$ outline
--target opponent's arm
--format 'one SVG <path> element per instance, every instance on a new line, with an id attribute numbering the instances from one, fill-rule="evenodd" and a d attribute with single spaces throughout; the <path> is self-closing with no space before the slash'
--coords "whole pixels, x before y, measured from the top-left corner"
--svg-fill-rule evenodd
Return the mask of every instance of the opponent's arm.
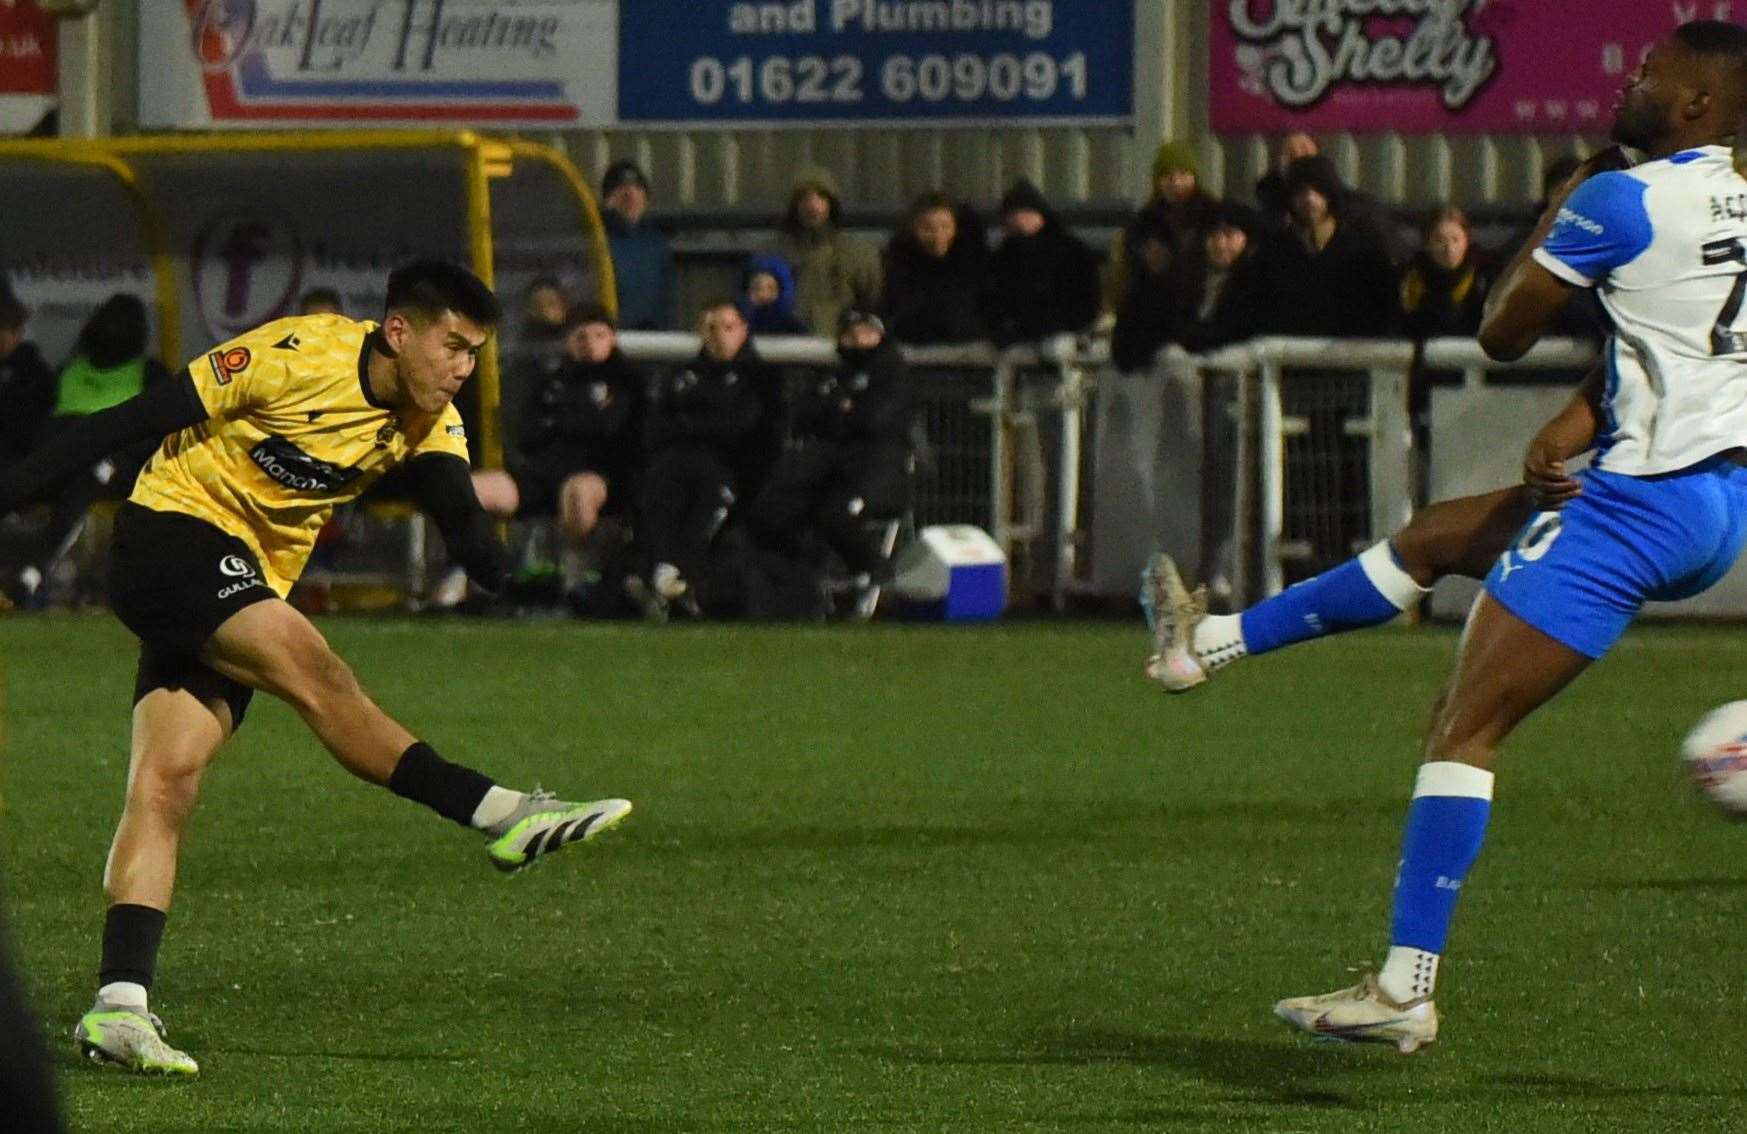
<path id="1" fill-rule="evenodd" d="M 1580 483 L 1566 471 L 1564 462 L 1592 448 L 1603 421 L 1602 400 L 1604 394 L 1605 366 L 1597 363 L 1564 408 L 1544 425 L 1528 446 L 1523 467 L 1524 482 L 1531 490 L 1539 508 L 1555 511 L 1581 492 Z"/>
<path id="2" fill-rule="evenodd" d="M 186 368 L 169 381 L 156 383 L 128 401 L 84 418 L 0 474 L 0 513 L 33 501 L 61 485 L 65 480 L 119 449 L 136 442 L 156 440 L 206 420 L 210 416 Z"/>
<path id="3" fill-rule="evenodd" d="M 1591 156 L 1563 183 L 1554 190 L 1534 229 L 1510 260 L 1488 295 L 1478 336 L 1479 344 L 1489 357 L 1499 361 L 1513 361 L 1523 355 L 1542 336 L 1565 305 L 1577 284 L 1553 273 L 1532 257 L 1536 249 L 1542 246 L 1552 232 L 1569 198 L 1584 182 L 1599 172 L 1626 168 L 1627 160 L 1618 147 L 1610 147 Z"/>
<path id="4" fill-rule="evenodd" d="M 481 506 L 473 486 L 469 464 L 460 457 L 440 452 L 417 457 L 407 465 L 420 506 L 435 522 L 451 557 L 463 567 L 472 583 L 493 595 L 501 591 L 508 577 L 508 556 L 495 532 L 493 522 Z"/>

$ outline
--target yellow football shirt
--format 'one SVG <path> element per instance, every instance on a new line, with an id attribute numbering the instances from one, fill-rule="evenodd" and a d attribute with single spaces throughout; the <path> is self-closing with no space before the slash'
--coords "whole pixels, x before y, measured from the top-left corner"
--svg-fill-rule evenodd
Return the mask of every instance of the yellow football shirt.
<path id="1" fill-rule="evenodd" d="M 319 532 L 336 506 L 356 498 L 379 476 L 413 456 L 434 453 L 469 456 L 459 412 L 450 404 L 438 417 L 381 406 L 371 399 L 366 376 L 369 336 L 377 324 L 332 314 L 280 319 L 221 345 L 187 367 L 210 419 L 167 437 L 142 471 L 130 499 L 147 508 L 197 517 L 244 541 L 255 552 L 273 589 L 283 598 L 301 574 Z"/>

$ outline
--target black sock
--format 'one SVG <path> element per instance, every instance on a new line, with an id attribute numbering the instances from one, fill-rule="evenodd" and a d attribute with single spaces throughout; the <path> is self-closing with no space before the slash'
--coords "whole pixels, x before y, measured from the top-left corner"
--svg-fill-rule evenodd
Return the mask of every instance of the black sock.
<path id="1" fill-rule="evenodd" d="M 105 919 L 99 980 L 100 986 L 118 982 L 132 982 L 148 989 L 152 986 L 156 960 L 167 918 L 165 911 L 135 904 L 117 903 L 108 908 Z"/>
<path id="2" fill-rule="evenodd" d="M 415 742 L 403 754 L 391 775 L 388 786 L 395 794 L 424 805 L 458 824 L 470 826 L 473 814 L 494 782 L 487 777 L 471 769 L 445 761 L 425 742 Z"/>

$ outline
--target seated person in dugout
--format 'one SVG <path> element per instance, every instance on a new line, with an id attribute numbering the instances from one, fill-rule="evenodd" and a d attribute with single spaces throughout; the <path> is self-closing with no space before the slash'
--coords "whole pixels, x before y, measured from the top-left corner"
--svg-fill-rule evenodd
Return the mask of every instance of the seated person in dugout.
<path id="1" fill-rule="evenodd" d="M 889 580 L 890 568 L 871 521 L 899 516 L 908 505 L 912 465 L 913 389 L 905 361 L 876 315 L 851 309 L 843 314 L 838 342 L 840 363 L 833 372 L 796 391 L 790 442 L 749 512 L 747 525 L 760 546 L 795 557 L 807 556 L 810 544 L 821 544 L 838 554 L 863 592 Z"/>
<path id="2" fill-rule="evenodd" d="M 578 308 L 566 322 L 563 341 L 564 361 L 530 392 L 521 415 L 518 437 L 521 459 L 512 471 L 490 470 L 473 473 L 474 487 L 485 510 L 496 517 L 555 516 L 563 543 L 574 549 L 589 541 L 603 515 L 625 516 L 636 498 L 648 377 L 620 351 L 614 319 L 598 306 Z M 567 589 L 579 585 L 580 579 L 566 578 Z M 567 558 L 567 570 L 575 570 L 574 556 Z"/>
<path id="3" fill-rule="evenodd" d="M 639 542 L 651 567 L 646 577 L 631 576 L 625 589 L 650 620 L 664 620 L 672 606 L 694 616 L 699 612 L 696 586 L 707 568 L 711 546 L 738 500 L 756 493 L 781 445 L 773 425 L 774 406 L 780 406 L 781 374 L 758 357 L 745 320 L 732 299 L 709 302 L 701 311 L 701 348 L 696 358 L 652 387 L 641 503 L 638 513 Z"/>

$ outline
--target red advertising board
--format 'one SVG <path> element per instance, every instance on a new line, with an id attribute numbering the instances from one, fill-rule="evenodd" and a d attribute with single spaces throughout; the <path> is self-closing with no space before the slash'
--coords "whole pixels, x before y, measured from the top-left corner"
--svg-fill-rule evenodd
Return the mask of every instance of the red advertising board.
<path id="1" fill-rule="evenodd" d="M 1216 132 L 1331 131 L 1604 133 L 1620 87 L 1652 43 L 1683 21 L 1700 18 L 1747 19 L 1747 0 L 1303 0 L 1211 0 L 1210 123 Z"/>
<path id="2" fill-rule="evenodd" d="M 53 95 L 57 90 L 56 19 L 40 11 L 34 0 L 0 0 L 0 95 Z"/>

